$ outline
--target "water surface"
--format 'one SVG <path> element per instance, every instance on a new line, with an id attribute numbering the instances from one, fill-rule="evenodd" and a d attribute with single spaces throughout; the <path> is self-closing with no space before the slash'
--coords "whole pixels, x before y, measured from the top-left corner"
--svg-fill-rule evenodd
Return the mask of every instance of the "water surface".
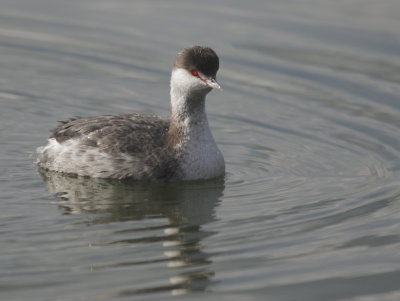
<path id="1" fill-rule="evenodd" d="M 2 0 L 0 14 L 0 246 L 0 295 L 2 300 L 162 300 L 182 299 L 237 300 L 399 300 L 400 296 L 400 135 L 400 2 L 395 0 L 338 2 L 325 0 L 269 1 L 99 1 Z M 227 173 L 224 179 L 183 183 L 149 183 L 90 179 L 40 171 L 36 169 L 34 150 L 45 142 L 50 130 L 61 120 L 76 116 L 130 112 L 168 116 L 170 69 L 177 51 L 194 44 L 209 45 L 219 54 L 221 66 L 218 78 L 225 91 L 209 93 L 207 111 L 214 136 L 226 160 Z"/>

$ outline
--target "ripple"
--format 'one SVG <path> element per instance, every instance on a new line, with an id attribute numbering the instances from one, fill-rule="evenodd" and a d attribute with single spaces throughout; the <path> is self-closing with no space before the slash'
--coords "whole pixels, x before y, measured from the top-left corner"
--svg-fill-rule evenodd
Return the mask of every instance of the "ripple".
<path id="1" fill-rule="evenodd" d="M 397 201 L 400 196 L 397 168 L 400 156 L 398 116 L 400 112 L 396 102 L 397 78 L 376 76 L 382 81 L 381 87 L 370 94 L 372 73 L 358 65 L 364 58 L 347 67 L 334 65 L 335 60 L 340 60 L 340 55 L 331 57 L 324 63 L 324 52 L 317 56 L 287 51 L 296 58 L 286 57 L 285 52 L 275 53 L 266 52 L 261 55 L 265 60 L 250 66 L 259 78 L 244 71 L 244 80 L 234 75 L 229 78 L 239 95 L 231 97 L 232 107 L 245 95 L 251 95 L 251 99 L 246 99 L 246 111 L 219 117 L 227 123 L 236 125 L 236 131 L 226 131 L 227 137 L 221 138 L 223 151 L 228 154 L 225 200 L 230 207 L 220 211 L 221 222 L 217 224 L 223 235 L 214 236 L 213 257 L 225 282 L 220 289 L 225 292 L 255 290 L 282 298 L 287 287 L 305 287 L 312 290 L 315 282 L 325 278 L 327 284 L 344 286 L 335 279 L 348 277 L 349 281 L 374 277 L 371 268 L 377 273 L 376 280 L 384 287 L 385 276 L 380 277 L 379 272 L 398 273 L 390 263 L 399 258 L 392 249 L 399 244 L 396 224 L 400 211 Z M 294 61 L 294 65 L 270 60 L 274 55 Z M 380 249 L 389 260 L 379 257 L 370 249 Z M 268 78 L 260 77 L 260 70 L 264 67 L 269 70 Z M 231 262 L 236 262 L 236 269 L 228 268 Z M 356 71 L 366 76 L 353 76 Z M 271 290 L 265 288 L 265 283 L 269 283 Z M 304 63 L 307 59 L 307 66 L 299 66 Z M 306 293 L 301 297 L 307 301 Z M 247 86 L 241 89 L 243 82 Z"/>

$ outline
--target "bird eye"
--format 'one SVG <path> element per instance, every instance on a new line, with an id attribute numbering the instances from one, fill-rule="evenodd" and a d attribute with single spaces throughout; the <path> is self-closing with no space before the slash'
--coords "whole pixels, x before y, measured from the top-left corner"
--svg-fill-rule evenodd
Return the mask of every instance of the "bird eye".
<path id="1" fill-rule="evenodd" d="M 197 70 L 193 70 L 191 71 L 193 76 L 198 76 L 199 74 Z"/>

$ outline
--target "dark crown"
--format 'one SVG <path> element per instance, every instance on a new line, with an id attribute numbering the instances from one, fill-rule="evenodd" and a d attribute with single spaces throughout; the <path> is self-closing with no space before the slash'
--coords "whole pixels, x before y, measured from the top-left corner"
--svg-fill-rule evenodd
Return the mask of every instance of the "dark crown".
<path id="1" fill-rule="evenodd" d="M 178 54 L 174 64 L 174 68 L 182 68 L 186 69 L 190 71 L 197 70 L 207 76 L 215 77 L 217 72 L 219 68 L 219 59 L 216 53 L 210 47 L 193 46 L 193 47 L 185 49 Z"/>

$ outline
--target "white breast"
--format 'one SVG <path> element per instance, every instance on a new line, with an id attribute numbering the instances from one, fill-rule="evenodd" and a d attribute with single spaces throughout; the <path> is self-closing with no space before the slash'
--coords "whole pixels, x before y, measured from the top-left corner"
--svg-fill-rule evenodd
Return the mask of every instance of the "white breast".
<path id="1" fill-rule="evenodd" d="M 195 130 L 191 132 L 179 147 L 183 150 L 183 157 L 180 165 L 183 171 L 185 179 L 190 180 L 213 178 L 223 175 L 225 171 L 225 162 L 222 154 L 218 148 L 210 131 L 208 125 L 204 127 L 199 127 L 198 131 Z"/>

